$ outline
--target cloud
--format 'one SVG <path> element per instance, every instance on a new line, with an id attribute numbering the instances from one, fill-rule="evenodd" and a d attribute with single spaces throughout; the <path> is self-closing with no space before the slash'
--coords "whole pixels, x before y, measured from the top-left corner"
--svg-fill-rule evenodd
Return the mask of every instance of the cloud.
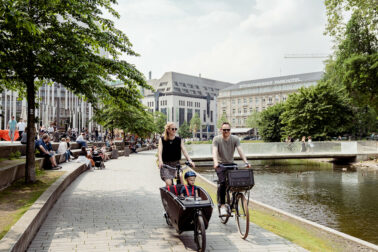
<path id="1" fill-rule="evenodd" d="M 121 19 L 115 21 L 117 26 L 127 34 L 134 45 L 134 49 L 142 56 L 138 58 L 126 57 L 128 61 L 132 62 L 145 74 L 151 70 L 154 78 L 159 78 L 164 72 L 173 71 L 196 75 L 200 73 L 205 77 L 220 80 L 234 82 L 257 78 L 323 70 L 324 65 L 319 59 L 289 60 L 282 59 L 285 53 L 330 53 L 330 40 L 322 34 L 324 29 L 325 21 L 325 10 L 321 1 L 315 0 L 272 0 L 240 1 L 236 6 L 235 2 L 211 0 L 207 1 L 131 0 L 129 1 L 119 1 L 119 6 L 115 8 L 121 13 Z"/>

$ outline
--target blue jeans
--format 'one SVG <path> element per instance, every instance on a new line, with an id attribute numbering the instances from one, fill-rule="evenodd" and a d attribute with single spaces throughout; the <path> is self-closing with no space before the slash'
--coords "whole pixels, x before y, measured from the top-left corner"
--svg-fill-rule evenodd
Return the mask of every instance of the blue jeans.
<path id="1" fill-rule="evenodd" d="M 68 160 L 70 159 L 70 152 L 68 149 L 65 153 L 65 157 L 67 161 Z"/>
<path id="2" fill-rule="evenodd" d="M 86 141 L 76 141 L 80 146 L 81 147 L 87 147 L 87 145 Z"/>

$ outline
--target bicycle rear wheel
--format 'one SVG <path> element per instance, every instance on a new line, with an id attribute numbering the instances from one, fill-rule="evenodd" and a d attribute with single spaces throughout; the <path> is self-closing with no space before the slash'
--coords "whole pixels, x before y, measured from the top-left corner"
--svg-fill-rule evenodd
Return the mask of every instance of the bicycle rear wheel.
<path id="1" fill-rule="evenodd" d="M 236 204 L 235 208 L 236 211 L 235 216 L 239 232 L 243 240 L 248 236 L 249 228 L 249 211 L 247 201 L 243 193 L 238 193 L 237 197 L 236 198 Z"/>
<path id="2" fill-rule="evenodd" d="M 194 239 L 198 249 L 198 251 L 202 252 L 206 250 L 206 234 L 204 221 L 202 215 L 198 215 L 197 217 L 194 234 Z"/>

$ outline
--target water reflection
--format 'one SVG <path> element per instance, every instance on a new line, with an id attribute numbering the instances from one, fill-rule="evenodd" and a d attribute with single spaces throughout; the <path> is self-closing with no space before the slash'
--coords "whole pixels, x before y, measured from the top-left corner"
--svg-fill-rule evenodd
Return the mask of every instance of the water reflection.
<path id="1" fill-rule="evenodd" d="M 255 186 L 251 192 L 254 199 L 310 220 L 373 243 L 378 244 L 378 173 L 373 171 L 369 172 L 353 169 L 347 166 L 340 166 L 329 163 L 324 163 L 303 160 L 283 160 L 281 161 L 254 161 L 253 165 L 255 173 Z M 196 169 L 211 180 L 217 179 L 212 167 L 204 167 Z"/>

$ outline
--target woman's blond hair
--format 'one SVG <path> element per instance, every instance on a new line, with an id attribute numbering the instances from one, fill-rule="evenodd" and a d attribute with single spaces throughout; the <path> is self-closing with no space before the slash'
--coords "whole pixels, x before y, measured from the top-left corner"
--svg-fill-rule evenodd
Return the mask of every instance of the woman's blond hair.
<path id="1" fill-rule="evenodd" d="M 176 125 L 172 122 L 168 122 L 165 126 L 163 137 L 165 141 L 168 141 L 168 137 L 169 135 L 168 130 L 172 125 Z"/>

